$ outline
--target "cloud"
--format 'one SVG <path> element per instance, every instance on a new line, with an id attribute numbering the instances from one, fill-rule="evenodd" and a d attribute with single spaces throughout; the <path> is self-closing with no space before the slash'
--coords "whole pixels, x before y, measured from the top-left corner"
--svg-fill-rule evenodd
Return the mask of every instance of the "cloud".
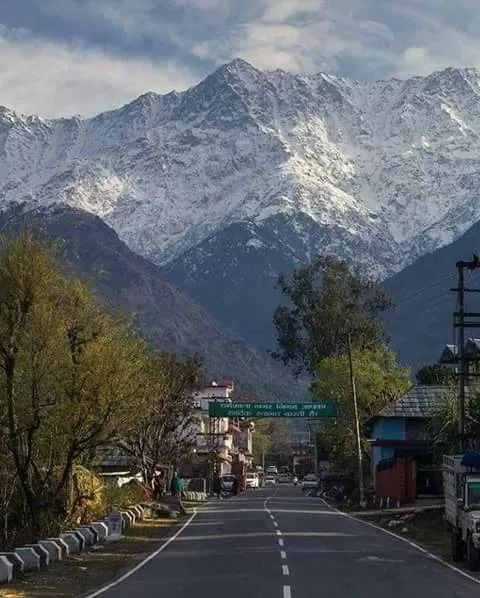
<path id="1" fill-rule="evenodd" d="M 25 31 L 8 32 L 0 30 L 0 103 L 20 112 L 48 117 L 67 116 L 80 113 L 90 115 L 121 105 L 150 90 L 162 93 L 175 89 L 184 89 L 196 80 L 190 71 L 172 61 L 154 61 L 142 58 L 112 55 L 98 48 L 90 48 L 77 44 L 62 44 L 35 37 Z"/>
<path id="2" fill-rule="evenodd" d="M 192 51 L 198 56 L 222 62 L 236 56 L 249 60 L 261 68 L 281 68 L 305 71 L 327 70 L 343 75 L 369 79 L 397 76 L 407 77 L 450 66 L 480 66 L 480 43 L 477 32 L 480 25 L 480 13 L 477 0 L 457 0 L 456 5 L 436 0 L 316 0 L 265 0 L 256 2 L 257 11 L 253 17 L 224 29 L 223 34 L 196 44 Z"/>
<path id="3" fill-rule="evenodd" d="M 477 0 L 458 0 L 454 3 L 441 0 L 281 0 L 106 0 L 3 0 L 0 4 L 0 68 L 0 102 L 22 111 L 53 115 L 81 112 L 89 114 L 118 105 L 149 89 L 161 92 L 175 88 L 182 89 L 198 81 L 220 64 L 240 56 L 261 69 L 281 68 L 297 72 L 327 72 L 362 79 L 423 75 L 448 66 L 480 66 L 480 13 Z"/>

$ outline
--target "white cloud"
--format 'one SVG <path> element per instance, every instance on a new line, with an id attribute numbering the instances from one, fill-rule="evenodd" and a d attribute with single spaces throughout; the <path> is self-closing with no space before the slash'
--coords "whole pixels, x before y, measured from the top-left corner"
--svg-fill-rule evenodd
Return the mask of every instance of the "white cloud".
<path id="1" fill-rule="evenodd" d="M 454 4 L 437 0 L 389 0 L 254 0 L 258 11 L 251 18 L 231 24 L 215 37 L 196 44 L 192 50 L 195 55 L 221 62 L 239 56 L 262 68 L 281 68 L 304 71 L 326 70 L 363 78 L 377 78 L 389 76 L 409 76 L 428 73 L 449 66 L 480 66 L 480 41 L 477 33 L 480 26 L 480 13 L 477 0 L 459 0 Z M 197 3 L 203 0 L 183 0 Z M 248 0 L 244 0 L 244 5 L 249 6 Z"/>
<path id="2" fill-rule="evenodd" d="M 14 110 L 28 114 L 38 114 L 46 117 L 67 116 L 80 113 L 90 115 L 119 106 L 150 90 L 161 93 L 176 89 L 185 89 L 197 79 L 187 69 L 172 62 L 113 56 L 99 49 L 86 48 L 76 44 L 64 45 L 33 37 L 26 32 L 7 33 L 0 29 L 0 103 Z"/>
<path id="3" fill-rule="evenodd" d="M 0 29 L 0 102 L 18 110 L 49 115 L 71 114 L 78 112 L 91 114 L 127 101 L 149 89 L 165 93 L 172 88 L 182 89 L 200 79 L 198 58 L 204 62 L 201 75 L 205 75 L 214 66 L 240 56 L 262 69 L 280 68 L 299 72 L 325 71 L 361 78 L 407 77 L 451 66 L 480 66 L 480 13 L 477 0 L 458 0 L 453 4 L 445 0 L 290 0 L 119 0 L 22 0 L 35 7 L 36 15 L 43 14 L 46 19 L 37 19 L 44 33 L 14 33 Z M 82 36 L 82 43 L 72 43 L 68 37 L 73 30 Z M 63 44 L 47 39 L 47 33 L 68 40 Z M 90 44 L 105 43 L 103 49 Z M 8 4 L 17 0 L 3 0 Z"/>

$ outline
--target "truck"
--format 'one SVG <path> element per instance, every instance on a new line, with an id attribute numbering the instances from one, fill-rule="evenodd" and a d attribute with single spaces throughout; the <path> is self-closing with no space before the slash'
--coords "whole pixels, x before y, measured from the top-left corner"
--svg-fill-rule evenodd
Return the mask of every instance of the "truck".
<path id="1" fill-rule="evenodd" d="M 478 571 L 480 567 L 480 453 L 468 451 L 462 455 L 444 455 L 443 460 L 443 479 L 445 510 L 445 520 L 449 529 L 451 540 L 451 547 L 452 559 L 456 562 L 467 560 L 468 568 L 472 571 Z"/>

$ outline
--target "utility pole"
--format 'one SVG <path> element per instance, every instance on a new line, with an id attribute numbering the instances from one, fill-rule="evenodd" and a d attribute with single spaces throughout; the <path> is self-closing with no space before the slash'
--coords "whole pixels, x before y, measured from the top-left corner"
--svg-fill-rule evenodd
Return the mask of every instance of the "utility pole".
<path id="1" fill-rule="evenodd" d="M 466 450 L 465 433 L 465 388 L 466 366 L 464 353 L 465 337 L 465 302 L 464 263 L 460 261 L 456 263 L 457 270 L 458 290 L 458 294 L 457 298 L 458 302 L 458 319 L 457 350 L 459 367 L 458 368 L 458 423 L 459 445 L 461 454 Z"/>
<path id="2" fill-rule="evenodd" d="M 354 407 L 355 423 L 357 446 L 358 469 L 359 481 L 360 504 L 364 506 L 364 486 L 363 463 L 360 426 L 355 379 L 353 364 L 351 340 L 351 336 L 349 332 L 348 337 L 348 352 L 350 376 L 352 395 L 352 399 Z"/>
<path id="3" fill-rule="evenodd" d="M 457 310 L 454 314 L 454 326 L 457 330 L 456 341 L 456 354 L 458 365 L 458 425 L 459 447 L 460 452 L 463 453 L 467 448 L 466 419 L 466 398 L 465 393 L 467 381 L 470 374 L 465 353 L 465 328 L 480 328 L 480 321 L 475 321 L 475 318 L 480 318 L 480 313 L 476 312 L 465 312 L 465 293 L 471 293 L 480 292 L 480 289 L 466 288 L 464 275 L 465 269 L 474 270 L 480 267 L 480 258 L 475 254 L 472 261 L 459 261 L 456 263 L 457 273 L 457 288 L 451 289 L 457 293 Z"/>

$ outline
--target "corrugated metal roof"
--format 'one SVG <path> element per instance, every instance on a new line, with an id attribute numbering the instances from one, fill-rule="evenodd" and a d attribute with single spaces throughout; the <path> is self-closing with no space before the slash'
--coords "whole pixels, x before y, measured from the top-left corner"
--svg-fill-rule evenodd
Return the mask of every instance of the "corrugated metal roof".
<path id="1" fill-rule="evenodd" d="M 480 352 L 480 339 L 476 338 L 469 338 L 466 343 L 465 346 L 464 350 L 465 354 L 470 355 L 474 355 L 478 357 L 478 355 Z"/>
<path id="2" fill-rule="evenodd" d="M 440 357 L 438 361 L 439 364 L 450 364 L 455 362 L 456 358 L 456 345 L 446 344 L 444 348 Z"/>
<path id="3" fill-rule="evenodd" d="M 432 413 L 448 399 L 455 391 L 452 387 L 444 386 L 417 385 L 404 395 L 398 399 L 396 403 L 389 407 L 381 411 L 378 417 L 415 418 L 426 418 L 431 417 Z"/>

